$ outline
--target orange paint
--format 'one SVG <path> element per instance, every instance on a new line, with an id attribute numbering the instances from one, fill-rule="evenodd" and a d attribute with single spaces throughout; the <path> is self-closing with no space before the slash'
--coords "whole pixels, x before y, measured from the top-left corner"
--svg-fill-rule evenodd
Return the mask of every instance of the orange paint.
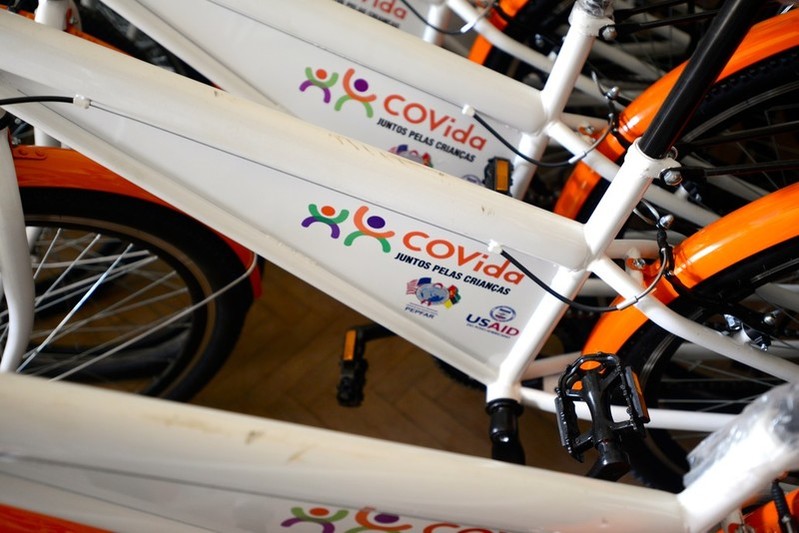
<path id="1" fill-rule="evenodd" d="M 468 58 L 476 63 L 483 64 L 486 60 L 493 47 L 491 43 L 478 34 L 470 50 Z M 500 0 L 499 5 L 499 9 L 506 14 L 511 17 L 515 16 L 519 10 L 526 4 L 528 0 Z M 493 9 L 488 17 L 489 22 L 502 31 L 507 25 L 506 20 L 502 17 Z"/>
<path id="2" fill-rule="evenodd" d="M 122 195 L 174 208 L 165 202 L 79 153 L 68 149 L 21 145 L 12 150 L 19 187 L 48 187 L 87 190 Z M 246 268 L 253 262 L 254 253 L 229 239 L 220 235 L 241 260 Z M 260 296 L 261 290 L 260 270 L 256 268 L 250 277 L 254 298 Z"/>
<path id="3" fill-rule="evenodd" d="M 108 531 L 55 517 L 23 509 L 0 504 L 0 529 L 5 533 L 24 533 L 37 532 L 60 533 L 104 533 Z"/>
<path id="4" fill-rule="evenodd" d="M 755 531 L 760 532 L 779 533 L 782 529 L 775 504 L 771 502 L 751 512 L 744 517 L 744 522 Z M 799 490 L 795 490 L 786 495 L 786 500 L 791 514 L 795 517 L 799 517 Z M 733 525 L 728 529 L 728 533 L 743 533 L 743 528 Z"/>
<path id="5" fill-rule="evenodd" d="M 727 77 L 766 58 L 799 45 L 799 9 L 767 20 L 754 26 L 721 74 L 720 79 Z M 667 74 L 651 86 L 637 98 L 620 114 L 619 121 L 618 134 L 629 143 L 640 137 L 651 122 L 655 114 L 671 90 L 684 67 L 681 66 Z M 567 181 L 560 197 L 554 209 L 556 213 L 573 219 L 577 217 L 591 192 L 601 178 L 600 176 L 581 163 L 575 169 Z M 599 151 L 612 160 L 619 160 L 626 148 L 613 136 L 609 135 L 598 147 Z"/>
<path id="6" fill-rule="evenodd" d="M 674 249 L 675 274 L 686 287 L 690 288 L 745 258 L 791 238 L 799 236 L 799 184 L 794 184 L 750 203 L 694 234 Z M 583 349 L 584 353 L 606 352 L 616 353 L 630 336 L 646 321 L 646 317 L 633 306 L 624 310 L 603 315 L 592 332 Z M 667 305 L 678 295 L 667 281 L 661 281 L 652 295 Z"/>

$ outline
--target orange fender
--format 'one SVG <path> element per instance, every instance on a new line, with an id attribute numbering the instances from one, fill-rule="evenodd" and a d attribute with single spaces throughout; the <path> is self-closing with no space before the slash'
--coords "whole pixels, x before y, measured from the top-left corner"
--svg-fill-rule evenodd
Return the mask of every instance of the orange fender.
<path id="1" fill-rule="evenodd" d="M 691 288 L 702 281 L 747 257 L 799 235 L 799 184 L 794 184 L 755 201 L 722 218 L 686 239 L 674 249 L 675 274 L 686 287 Z M 622 311 L 602 315 L 583 348 L 584 353 L 606 352 L 615 354 L 630 336 L 647 321 L 646 317 L 633 306 Z M 654 297 L 667 304 L 676 298 L 677 294 L 668 281 L 661 281 L 653 293 Z M 658 264 L 652 267 L 653 275 Z"/>
<path id="2" fill-rule="evenodd" d="M 67 149 L 21 145 L 12 150 L 19 187 L 45 187 L 79 189 L 122 195 L 173 208 L 172 206 L 77 152 Z M 246 269 L 251 264 L 255 254 L 251 251 L 220 234 L 220 236 L 241 260 Z M 260 269 L 255 269 L 250 277 L 254 298 L 260 296 L 261 290 Z"/>
<path id="3" fill-rule="evenodd" d="M 799 45 L 799 9 L 770 18 L 754 26 L 720 75 L 719 80 L 727 77 L 761 60 Z M 619 115 L 618 135 L 630 143 L 642 135 L 683 70 L 682 65 L 667 74 L 651 86 L 637 98 Z M 575 220 L 592 191 L 601 178 L 598 174 L 583 163 L 579 163 L 565 184 L 554 212 Z M 627 149 L 614 135 L 608 135 L 598 147 L 599 152 L 616 162 Z"/>
<path id="4" fill-rule="evenodd" d="M 480 64 L 484 63 L 493 46 L 490 42 L 480 35 L 475 38 L 468 56 L 470 60 Z M 525 5 L 528 0 L 500 0 L 498 8 L 507 15 L 511 17 L 515 16 L 519 9 Z M 496 10 L 492 9 L 489 15 L 488 20 L 495 26 L 500 29 L 504 29 L 507 25 L 506 20 L 497 14 Z"/>
<path id="5" fill-rule="evenodd" d="M 783 526 L 780 522 L 780 516 L 777 510 L 774 501 L 760 507 L 748 514 L 744 518 L 744 523 L 751 528 L 750 531 L 774 532 L 782 531 Z M 799 517 L 799 489 L 786 494 L 786 502 L 791 515 L 795 517 Z M 726 531 L 719 530 L 719 533 L 744 533 L 744 528 L 737 525 L 730 525 Z"/>

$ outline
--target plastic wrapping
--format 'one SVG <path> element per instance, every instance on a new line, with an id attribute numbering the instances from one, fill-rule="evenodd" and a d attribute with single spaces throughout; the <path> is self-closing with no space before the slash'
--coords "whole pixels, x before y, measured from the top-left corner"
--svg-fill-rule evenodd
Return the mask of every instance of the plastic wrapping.
<path id="1" fill-rule="evenodd" d="M 753 402 L 728 425 L 713 433 L 689 454 L 688 459 L 691 469 L 684 479 L 686 486 L 690 484 L 714 464 L 742 442 L 750 439 L 763 438 L 762 431 L 768 431 L 766 436 L 783 444 L 786 450 L 799 450 L 799 384 L 785 384 L 773 389 Z M 764 453 L 760 457 L 752 456 L 750 467 L 767 463 L 773 460 L 773 449 L 763 446 Z"/>

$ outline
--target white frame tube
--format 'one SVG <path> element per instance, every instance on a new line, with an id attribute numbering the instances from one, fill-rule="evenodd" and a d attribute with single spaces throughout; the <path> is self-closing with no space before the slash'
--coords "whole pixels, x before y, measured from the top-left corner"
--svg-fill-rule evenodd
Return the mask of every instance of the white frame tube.
<path id="1" fill-rule="evenodd" d="M 641 288 L 625 274 L 608 269 L 602 257 L 626 214 L 618 206 L 633 206 L 648 184 L 647 177 L 658 174 L 656 162 L 627 163 L 628 171 L 615 180 L 596 216 L 585 226 L 458 181 L 429 169 L 403 163 L 365 146 L 307 126 L 262 107 L 222 95 L 216 91 L 122 58 L 110 52 L 43 28 L 34 33 L 12 15 L 0 14 L 0 45 L 24 44 L 27 56 L 23 62 L 16 57 L 3 58 L 3 68 L 54 87 L 66 86 L 101 103 L 89 110 L 111 119 L 129 115 L 136 119 L 130 125 L 155 124 L 159 130 L 180 138 L 197 139 L 201 146 L 254 161 L 268 157 L 272 171 L 300 176 L 308 181 L 444 228 L 456 225 L 459 233 L 484 244 L 497 239 L 510 250 L 563 266 L 557 286 L 566 295 L 574 295 L 587 274 L 582 270 L 593 263 L 594 269 L 628 298 Z M 547 319 L 533 322 L 502 364 L 481 364 L 417 324 L 390 313 L 369 294 L 358 291 L 276 241 L 274 235 L 257 232 L 246 215 L 221 209 L 217 203 L 242 204 L 252 200 L 250 192 L 238 193 L 232 187 L 203 196 L 114 147 L 99 141 L 109 134 L 90 134 L 76 123 L 87 111 L 58 108 L 71 115 L 67 121 L 39 105 L 15 108 L 27 121 L 45 124 L 77 148 L 246 245 L 284 266 L 305 273 L 309 281 L 382 323 L 486 383 L 494 383 L 489 397 L 519 397 L 518 380 L 555 319 L 563 311 L 563 303 L 544 299 L 535 315 Z M 703 334 L 697 339 L 697 325 L 670 318 L 669 327 L 677 334 L 709 348 L 719 346 L 740 359 L 763 355 L 753 349 Z M 442 211 L 436 199 L 456 195 L 460 199 L 454 211 Z M 638 306 L 653 316 L 663 312 L 663 305 L 647 299 Z M 76 74 L 78 64 L 100 66 L 90 77 Z M 139 102 L 170 100 L 166 107 L 142 107 Z M 421 198 L 414 191 L 424 189 L 430 194 Z M 230 139 L 229 130 L 243 136 Z M 7 86 L 4 95 L 16 94 Z M 777 364 L 779 376 L 787 373 Z M 501 221 L 493 213 L 503 213 Z"/>

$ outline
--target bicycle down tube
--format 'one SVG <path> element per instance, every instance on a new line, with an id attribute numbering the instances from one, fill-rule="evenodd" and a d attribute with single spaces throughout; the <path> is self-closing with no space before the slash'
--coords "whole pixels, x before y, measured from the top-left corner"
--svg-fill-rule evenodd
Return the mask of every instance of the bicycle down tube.
<path id="1" fill-rule="evenodd" d="M 517 199 L 525 195 L 536 166 L 513 154 L 478 124 L 471 123 L 461 112 L 465 101 L 526 156 L 539 159 L 550 138 L 584 160 L 606 179 L 612 179 L 619 166 L 591 148 L 591 143 L 574 131 L 586 126 L 600 131 L 607 126 L 607 118 L 566 115 L 550 101 L 543 104 L 538 91 L 332 2 L 315 0 L 246 2 L 225 0 L 177 0 L 167 3 L 148 0 L 106 0 L 108 4 L 227 91 L 261 102 L 267 101 L 307 121 L 389 151 L 398 152 L 471 182 L 481 183 L 486 162 L 493 157 L 509 158 L 514 164 L 511 191 Z M 559 71 L 549 77 L 549 94 L 570 95 L 598 29 L 611 21 L 603 18 L 590 20 L 577 12 L 577 28 L 567 42 L 591 36 L 578 47 L 570 46 L 558 55 Z M 719 217 L 677 195 L 654 188 L 647 191 L 647 198 L 682 217 L 705 226 Z M 351 70 L 350 85 L 359 78 L 369 89 L 364 94 L 338 87 Z M 348 94 L 372 99 L 368 103 L 375 115 L 367 119 L 360 106 L 348 99 Z M 341 37 L 356 34 L 371 44 L 366 48 Z M 307 24 L 297 25 L 293 20 L 304 20 Z M 328 89 L 320 95 L 317 85 Z M 275 51 L 264 56 L 262 50 Z"/>
<path id="2" fill-rule="evenodd" d="M 63 104 L 13 106 L 13 111 L 194 216 L 255 250 L 465 372 L 489 385 L 490 397 L 519 398 L 519 377 L 565 307 L 525 281 L 523 274 L 487 250 L 490 242 L 497 241 L 563 294 L 574 294 L 587 275 L 585 265 L 601 264 L 607 242 L 585 239 L 582 226 L 337 135 L 302 124 L 285 116 L 125 58 L 3 13 L 1 43 L 23 47 L 25 58 L 3 57 L 3 97 L 27 94 L 79 94 L 76 107 Z M 498 307 L 513 309 L 515 318 L 501 327 L 501 335 L 467 325 L 467 314 L 483 315 Z M 698 344 L 744 359 L 759 355 L 754 349 L 728 340 L 699 335 Z M 619 205 L 630 202 L 647 186 L 638 170 L 611 194 Z M 692 337 L 696 324 L 669 314 L 673 331 Z M 613 273 L 609 282 L 625 294 L 635 282 Z M 618 212 L 602 232 L 609 235 L 626 213 Z M 788 380 L 796 374 L 791 364 L 777 370 Z M 658 171 L 647 163 L 643 175 Z M 225 187 L 220 188 L 218 177 L 224 171 Z M 441 200 L 458 197 L 457 206 Z M 87 65 L 97 66 L 86 77 Z M 160 102 L 156 107 L 140 102 Z"/>

